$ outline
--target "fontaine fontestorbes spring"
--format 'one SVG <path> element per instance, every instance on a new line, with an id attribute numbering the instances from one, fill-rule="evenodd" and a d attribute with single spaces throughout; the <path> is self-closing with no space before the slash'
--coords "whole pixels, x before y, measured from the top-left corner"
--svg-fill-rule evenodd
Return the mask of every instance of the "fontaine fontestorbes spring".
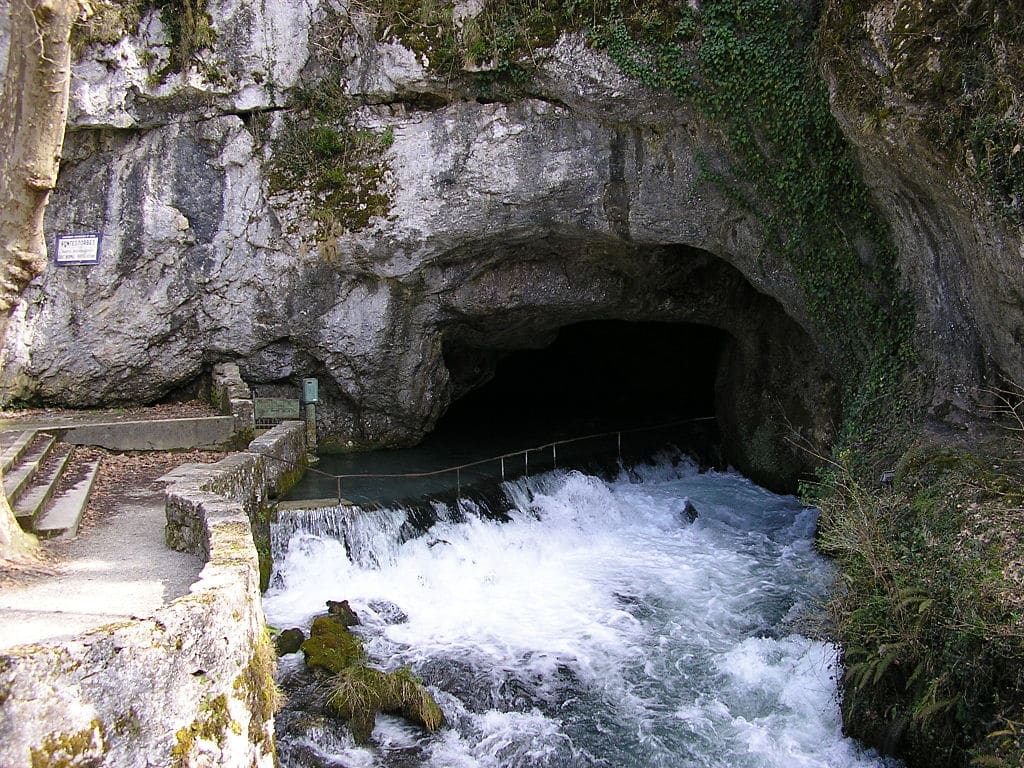
<path id="1" fill-rule="evenodd" d="M 192 0 L 161 3 L 97 1 L 93 17 L 77 25 L 69 130 L 46 222 L 47 236 L 98 234 L 96 263 L 53 267 L 31 284 L 13 311 L 3 343 L 0 393 L 4 402 L 75 406 L 156 402 L 202 391 L 215 365 L 232 362 L 261 393 L 291 393 L 304 376 L 320 379 L 319 432 L 323 448 L 343 451 L 411 445 L 425 438 L 522 354 L 550 348 L 593 323 L 618 322 L 693 330 L 699 368 L 689 372 L 632 361 L 643 377 L 683 375 L 706 386 L 698 397 L 716 419 L 719 459 L 776 491 L 801 491 L 822 504 L 819 545 L 834 557 L 847 591 L 833 596 L 834 633 L 843 646 L 843 709 L 848 730 L 922 765 L 1018 760 L 1022 685 L 1001 671 L 1019 651 L 1019 575 L 1013 563 L 1018 445 L 1012 442 L 1024 381 L 1022 276 L 1021 10 L 1010 2 L 967 2 L 704 0 L 700 3 L 396 2 Z M 574 348 L 597 360 L 607 351 L 592 340 Z M 754 523 L 743 535 L 773 537 Z"/>

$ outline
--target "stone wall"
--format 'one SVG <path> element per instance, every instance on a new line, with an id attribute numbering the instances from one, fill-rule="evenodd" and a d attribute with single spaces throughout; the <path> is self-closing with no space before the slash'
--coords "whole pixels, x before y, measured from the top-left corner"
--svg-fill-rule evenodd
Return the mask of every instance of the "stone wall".
<path id="1" fill-rule="evenodd" d="M 252 391 L 243 380 L 237 365 L 229 363 L 221 363 L 214 366 L 211 375 L 210 402 L 220 413 L 233 416 L 235 420 L 235 432 L 239 435 L 246 435 L 250 440 L 255 432 L 255 411 Z"/>
<path id="2" fill-rule="evenodd" d="M 207 502 L 227 500 L 240 508 L 251 517 L 257 513 L 303 470 L 305 459 L 305 426 L 303 422 L 288 421 L 251 442 L 247 451 L 231 455 L 213 465 L 190 465 L 180 469 L 167 491 L 167 541 L 173 549 L 208 556 L 210 544 L 204 514 Z"/>
<path id="3" fill-rule="evenodd" d="M 273 717 L 277 696 L 273 681 L 274 656 L 268 640 L 260 598 L 258 560 L 247 513 L 259 507 L 271 487 L 276 491 L 295 474 L 296 463 L 305 460 L 304 425 L 289 421 L 254 441 L 248 449 L 203 469 L 196 465 L 177 475 L 168 489 L 168 538 L 175 545 L 205 554 L 207 563 L 189 594 L 174 601 L 149 618 L 111 624 L 68 641 L 19 646 L 0 654 L 0 764 L 7 768 L 54 766 L 179 767 L 206 766 L 273 767 Z"/>

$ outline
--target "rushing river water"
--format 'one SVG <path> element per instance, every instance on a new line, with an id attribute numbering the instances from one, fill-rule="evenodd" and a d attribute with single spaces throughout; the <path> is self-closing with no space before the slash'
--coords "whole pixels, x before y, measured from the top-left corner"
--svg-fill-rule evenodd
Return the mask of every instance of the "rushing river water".
<path id="1" fill-rule="evenodd" d="M 458 509 L 437 506 L 437 521 L 421 536 L 403 510 L 366 511 L 354 519 L 321 513 L 299 513 L 276 530 L 277 576 L 264 601 L 269 622 L 277 626 L 306 626 L 328 599 L 348 599 L 363 620 L 362 633 L 372 660 L 387 669 L 409 664 L 434 691 L 449 725 L 432 736 L 389 716 L 379 718 L 372 748 L 357 748 L 343 733 L 303 710 L 314 687 L 293 691 L 291 707 L 278 717 L 279 745 L 283 766 L 581 767 L 696 767 L 863 768 L 888 764 L 841 735 L 837 698 L 835 648 L 798 634 L 797 620 L 827 589 L 831 570 L 811 547 L 816 514 L 792 498 L 773 495 L 734 473 L 699 473 L 688 463 L 666 459 L 607 481 L 574 471 L 558 471 L 504 485 L 506 503 L 485 511 L 464 500 Z M 286 674 L 302 665 L 298 655 L 284 659 Z M 683 511 L 688 498 L 700 515 L 692 523 Z"/>

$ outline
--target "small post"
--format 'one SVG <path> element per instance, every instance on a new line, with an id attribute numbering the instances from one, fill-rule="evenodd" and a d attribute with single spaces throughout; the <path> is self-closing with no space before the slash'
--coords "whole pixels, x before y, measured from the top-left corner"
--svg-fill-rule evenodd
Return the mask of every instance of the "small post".
<path id="1" fill-rule="evenodd" d="M 318 401 L 318 380 L 314 378 L 304 378 L 302 385 L 302 395 L 301 400 L 305 407 L 305 415 L 307 446 L 307 452 L 310 457 L 315 457 L 317 450 L 316 412 L 315 405 Z"/>
<path id="2" fill-rule="evenodd" d="M 617 444 L 618 458 L 621 463 L 622 460 L 621 434 L 622 432 L 617 432 Z"/>
<path id="3" fill-rule="evenodd" d="M 341 477 L 336 475 L 336 480 L 337 496 L 339 507 L 342 503 L 341 486 Z"/>
<path id="4" fill-rule="evenodd" d="M 504 456 L 502 456 L 501 458 L 500 456 L 501 475 L 502 481 L 505 481 L 506 477 L 505 476 L 505 469 Z"/>
<path id="5" fill-rule="evenodd" d="M 557 457 L 556 444 L 553 443 L 552 446 L 553 468 L 557 470 Z"/>
<path id="6" fill-rule="evenodd" d="M 524 453 L 524 476 L 528 476 L 529 472 L 528 467 L 528 455 L 529 451 L 527 449 Z"/>
<path id="7" fill-rule="evenodd" d="M 457 499 L 461 501 L 461 470 L 456 468 L 457 478 Z"/>
<path id="8" fill-rule="evenodd" d="M 307 445 L 307 451 L 311 458 L 316 456 L 317 448 L 316 408 L 315 403 L 305 403 L 305 418 Z"/>

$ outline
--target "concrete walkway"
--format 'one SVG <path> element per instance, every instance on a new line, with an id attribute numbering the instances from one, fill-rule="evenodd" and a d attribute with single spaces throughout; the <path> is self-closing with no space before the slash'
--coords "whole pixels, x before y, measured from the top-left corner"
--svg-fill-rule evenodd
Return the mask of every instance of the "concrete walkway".
<path id="1" fill-rule="evenodd" d="M 146 617 L 168 602 L 187 593 L 203 565 L 201 558 L 169 550 L 164 540 L 164 495 L 158 484 L 144 487 L 126 487 L 95 526 L 81 532 L 77 538 L 61 545 L 54 575 L 34 579 L 25 584 L 0 588 L 0 648 L 52 639 L 66 639 L 83 631 L 135 616 Z"/>

